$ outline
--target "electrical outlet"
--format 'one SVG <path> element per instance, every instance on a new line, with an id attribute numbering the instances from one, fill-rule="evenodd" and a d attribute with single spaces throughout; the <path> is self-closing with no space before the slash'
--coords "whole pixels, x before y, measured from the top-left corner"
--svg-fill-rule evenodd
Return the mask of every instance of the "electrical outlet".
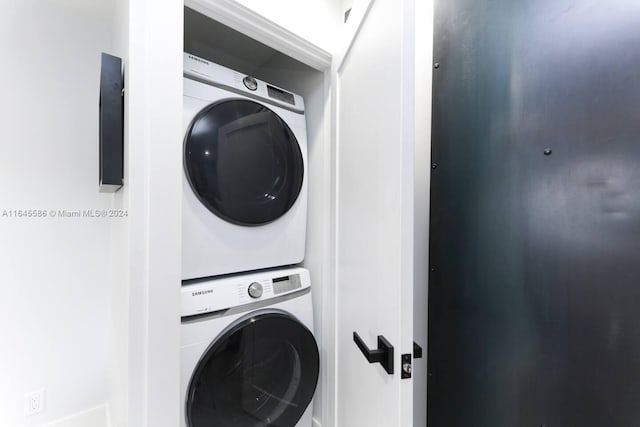
<path id="1" fill-rule="evenodd" d="M 25 416 L 29 416 L 40 413 L 44 411 L 44 407 L 45 401 L 44 399 L 45 395 L 45 389 L 41 387 L 41 389 L 27 393 L 24 396 L 25 412 L 24 410 Z"/>

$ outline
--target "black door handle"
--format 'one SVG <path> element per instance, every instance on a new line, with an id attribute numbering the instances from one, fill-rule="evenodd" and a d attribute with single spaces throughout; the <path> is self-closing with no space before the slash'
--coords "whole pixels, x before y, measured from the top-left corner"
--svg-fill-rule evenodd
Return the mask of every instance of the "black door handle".
<path id="1" fill-rule="evenodd" d="M 388 374 L 393 375 L 394 371 L 394 347 L 388 342 L 384 336 L 380 335 L 377 337 L 378 343 L 378 348 L 373 350 L 369 349 L 356 332 L 353 332 L 353 337 L 354 341 L 369 363 L 380 363 Z"/>

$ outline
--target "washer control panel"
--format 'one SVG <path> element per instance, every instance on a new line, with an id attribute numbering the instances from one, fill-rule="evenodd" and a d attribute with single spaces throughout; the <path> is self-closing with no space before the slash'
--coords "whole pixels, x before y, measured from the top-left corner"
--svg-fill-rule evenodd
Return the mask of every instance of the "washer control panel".
<path id="1" fill-rule="evenodd" d="M 267 300 L 303 290 L 310 287 L 309 271 L 302 268 L 286 269 L 245 275 L 229 276 L 217 279 L 198 281 L 182 285 L 181 294 L 181 316 L 186 317 L 224 310 Z"/>

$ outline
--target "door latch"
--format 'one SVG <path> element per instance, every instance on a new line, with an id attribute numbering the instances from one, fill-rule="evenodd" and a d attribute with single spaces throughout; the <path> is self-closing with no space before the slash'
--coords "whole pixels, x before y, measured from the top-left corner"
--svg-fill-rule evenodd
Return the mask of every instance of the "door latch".
<path id="1" fill-rule="evenodd" d="M 406 379 L 411 378 L 412 374 L 412 354 L 402 354 L 401 359 L 401 379 Z"/>
<path id="2" fill-rule="evenodd" d="M 419 345 L 414 342 L 413 345 L 413 354 L 403 354 L 401 357 L 401 370 L 402 368 L 401 377 L 403 379 L 407 379 L 412 377 L 412 359 L 417 359 L 422 357 L 422 349 Z"/>

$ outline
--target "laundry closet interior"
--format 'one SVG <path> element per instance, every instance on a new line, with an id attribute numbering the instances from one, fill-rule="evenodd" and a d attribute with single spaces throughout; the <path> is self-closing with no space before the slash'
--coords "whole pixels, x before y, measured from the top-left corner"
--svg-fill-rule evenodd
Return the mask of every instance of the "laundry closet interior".
<path id="1" fill-rule="evenodd" d="M 187 126 L 184 149 L 186 178 L 183 190 L 182 232 L 181 393 L 181 425 L 242 425 L 256 423 L 311 426 L 314 404 L 320 412 L 326 363 L 320 359 L 322 320 L 322 281 L 326 268 L 322 258 L 329 219 L 327 207 L 321 203 L 328 181 L 322 128 L 324 113 L 324 74 L 224 25 L 199 12 L 184 7 L 184 118 Z M 219 310 L 242 313 L 214 319 Z M 303 266 L 307 270 L 291 269 L 291 265 Z"/>

